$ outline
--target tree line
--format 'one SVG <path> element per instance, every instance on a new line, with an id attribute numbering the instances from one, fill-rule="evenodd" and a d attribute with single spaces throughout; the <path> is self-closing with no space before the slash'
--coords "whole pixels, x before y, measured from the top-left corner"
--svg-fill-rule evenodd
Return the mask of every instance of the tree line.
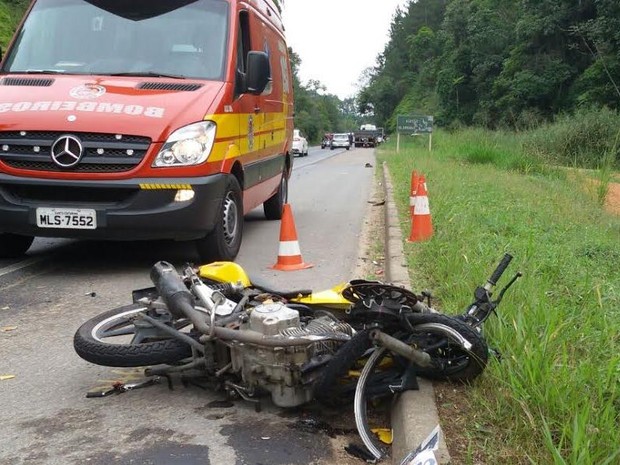
<path id="1" fill-rule="evenodd" d="M 586 107 L 618 109 L 620 100 L 620 2 L 616 0 L 411 0 L 405 8 L 397 10 L 392 21 L 389 40 L 374 67 L 368 71 L 366 84 L 358 96 L 359 111 L 374 114 L 378 124 L 393 128 L 396 115 L 415 113 L 433 114 L 439 125 L 473 125 L 495 128 L 527 129 L 549 120 L 561 113 L 570 113 Z"/>

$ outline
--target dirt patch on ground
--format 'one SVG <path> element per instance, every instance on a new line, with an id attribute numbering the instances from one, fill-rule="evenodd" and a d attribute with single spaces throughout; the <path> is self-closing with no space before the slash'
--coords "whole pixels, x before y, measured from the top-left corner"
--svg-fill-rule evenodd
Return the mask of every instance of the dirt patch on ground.
<path id="1" fill-rule="evenodd" d="M 596 177 L 593 170 L 577 169 L 569 169 L 568 174 L 569 178 L 585 186 L 585 190 L 595 199 L 598 195 L 597 189 L 600 182 Z M 620 174 L 615 174 L 611 179 L 609 183 L 604 205 L 605 210 L 616 215 L 620 215 Z"/>
<path id="2" fill-rule="evenodd" d="M 620 215 L 620 183 L 610 183 L 608 192 L 606 197 L 605 208 L 609 211 L 618 215 Z"/>
<path id="3" fill-rule="evenodd" d="M 486 463 L 480 448 L 471 448 L 470 439 L 463 433 L 471 430 L 471 426 L 475 421 L 475 414 L 468 400 L 468 392 L 471 388 L 467 386 L 435 382 L 434 386 L 436 405 L 445 440 L 451 457 L 451 463 L 456 464 L 470 463 L 474 465 L 481 465 Z"/>

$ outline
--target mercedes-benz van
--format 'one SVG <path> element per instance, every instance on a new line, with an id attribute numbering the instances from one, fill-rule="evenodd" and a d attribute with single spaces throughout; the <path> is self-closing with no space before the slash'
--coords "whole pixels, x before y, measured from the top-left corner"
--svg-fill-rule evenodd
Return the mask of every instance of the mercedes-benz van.
<path id="1" fill-rule="evenodd" d="M 280 219 L 292 168 L 293 100 L 291 70 L 280 12 L 273 0 L 33 0 L 0 64 L 0 258 L 25 253 L 36 236 L 127 240 L 166 239 L 195 241 L 201 260 L 233 260 L 241 245 L 244 214 L 262 205 L 267 219 Z"/>

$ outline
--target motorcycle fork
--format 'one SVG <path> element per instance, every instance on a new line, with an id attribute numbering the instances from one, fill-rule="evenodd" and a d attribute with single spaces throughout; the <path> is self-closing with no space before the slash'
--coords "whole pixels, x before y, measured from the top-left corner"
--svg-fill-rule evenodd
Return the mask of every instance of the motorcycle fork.
<path id="1" fill-rule="evenodd" d="M 383 347 L 413 362 L 417 365 L 423 367 L 431 366 L 432 363 L 431 356 L 427 353 L 410 346 L 403 342 L 377 329 L 373 329 L 370 333 L 371 340 Z"/>

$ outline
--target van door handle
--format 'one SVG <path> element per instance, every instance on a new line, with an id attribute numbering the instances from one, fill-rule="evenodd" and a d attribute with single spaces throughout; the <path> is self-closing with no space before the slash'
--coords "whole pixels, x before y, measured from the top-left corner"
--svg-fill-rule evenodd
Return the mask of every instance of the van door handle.
<path id="1" fill-rule="evenodd" d="M 262 109 L 258 106 L 255 106 L 254 109 L 254 113 L 259 113 L 261 110 Z"/>

